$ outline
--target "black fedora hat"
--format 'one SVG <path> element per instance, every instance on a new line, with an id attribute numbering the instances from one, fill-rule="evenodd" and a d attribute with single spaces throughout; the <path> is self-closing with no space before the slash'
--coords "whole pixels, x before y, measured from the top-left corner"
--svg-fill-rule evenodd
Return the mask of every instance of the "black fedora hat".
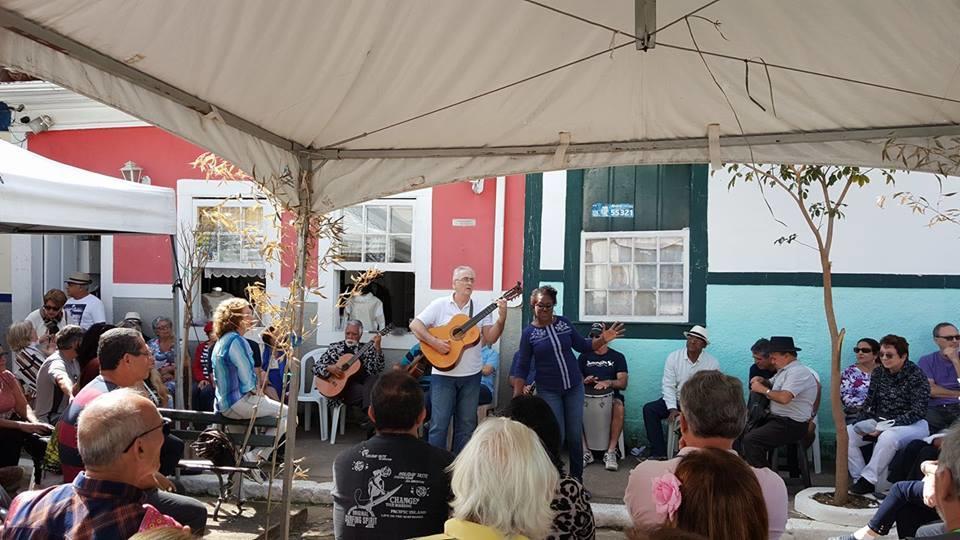
<path id="1" fill-rule="evenodd" d="M 769 348 L 769 352 L 773 353 L 776 352 L 798 352 L 802 350 L 801 348 L 795 347 L 793 337 L 789 336 L 772 336 L 770 339 Z"/>

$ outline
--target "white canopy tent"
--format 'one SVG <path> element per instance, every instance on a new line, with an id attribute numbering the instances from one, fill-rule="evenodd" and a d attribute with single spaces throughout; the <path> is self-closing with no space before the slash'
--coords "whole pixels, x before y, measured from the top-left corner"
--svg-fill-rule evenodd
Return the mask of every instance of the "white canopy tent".
<path id="1" fill-rule="evenodd" d="M 139 0 L 0 0 L 0 64 L 54 82 L 166 129 L 232 161 L 298 209 L 301 217 L 385 195 L 462 179 L 546 170 L 627 164 L 753 161 L 881 166 L 885 141 L 926 144 L 931 137 L 960 135 L 960 1 L 812 0 L 609 0 L 597 3 L 568 0 L 346 0 L 263 2 L 248 0 Z M 284 494 L 291 486 L 295 414 L 290 416 Z M 300 227 L 296 285 L 303 285 L 307 231 Z M 654 47 L 640 51 L 636 44 L 641 36 Z M 306 180 L 272 184 L 275 177 Z"/>
<path id="2" fill-rule="evenodd" d="M 4 141 L 0 141 L 0 233 L 69 234 L 108 234 L 129 233 L 175 235 L 177 226 L 175 195 L 173 189 L 141 185 L 124 181 L 56 162 Z"/>

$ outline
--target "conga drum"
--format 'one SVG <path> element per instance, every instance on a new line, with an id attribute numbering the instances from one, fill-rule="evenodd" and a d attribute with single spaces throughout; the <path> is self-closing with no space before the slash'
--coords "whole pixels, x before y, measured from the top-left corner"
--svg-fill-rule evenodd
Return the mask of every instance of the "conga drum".
<path id="1" fill-rule="evenodd" d="M 607 450 L 609 443 L 614 391 L 611 389 L 595 390 L 591 387 L 586 387 L 585 392 L 583 424 L 587 446 L 590 450 L 601 451 Z"/>

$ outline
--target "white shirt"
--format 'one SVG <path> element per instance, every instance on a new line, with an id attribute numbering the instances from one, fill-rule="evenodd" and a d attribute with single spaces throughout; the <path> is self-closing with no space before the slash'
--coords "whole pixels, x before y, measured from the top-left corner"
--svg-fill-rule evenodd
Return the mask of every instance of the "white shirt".
<path id="1" fill-rule="evenodd" d="M 687 351 L 685 347 L 675 351 L 668 356 L 665 363 L 662 381 L 662 396 L 668 409 L 678 409 L 677 405 L 680 388 L 694 373 L 704 370 L 719 370 L 719 364 L 716 358 L 705 351 L 701 352 L 697 362 L 692 362 L 687 356 Z"/>
<path id="2" fill-rule="evenodd" d="M 68 323 L 78 325 L 85 330 L 89 329 L 94 323 L 106 322 L 104 306 L 101 300 L 92 294 L 89 294 L 80 299 L 69 298 L 63 309 Z"/>
<path id="3" fill-rule="evenodd" d="M 38 338 L 46 336 L 48 333 L 48 329 L 44 322 L 41 311 L 42 311 L 42 307 L 30 313 L 25 319 L 25 321 L 30 322 L 34 327 L 37 333 Z M 58 327 L 61 329 L 67 325 L 66 318 L 66 310 L 61 310 L 61 317 L 58 323 Z"/>
<path id="4" fill-rule="evenodd" d="M 461 309 L 455 303 L 452 295 L 433 300 L 416 318 L 428 328 L 443 326 L 458 314 L 464 314 L 470 317 L 471 303 L 473 301 L 473 314 L 476 315 L 486 307 L 477 305 L 472 299 Z M 481 371 L 482 367 L 481 342 L 473 346 L 465 349 L 459 362 L 454 368 L 448 371 L 443 371 L 435 369 L 431 372 L 433 376 L 455 376 L 460 377 L 472 375 Z M 482 319 L 478 326 L 482 329 L 494 324 L 492 312 Z"/>
<path id="5" fill-rule="evenodd" d="M 816 399 L 818 381 L 815 371 L 801 364 L 798 360 L 794 360 L 778 371 L 771 381 L 772 385 L 772 391 L 780 391 L 784 390 L 789 392 L 795 397 L 788 403 L 783 405 L 770 399 L 770 413 L 776 416 L 786 417 L 799 422 L 807 422 L 813 415 L 813 405 Z"/>

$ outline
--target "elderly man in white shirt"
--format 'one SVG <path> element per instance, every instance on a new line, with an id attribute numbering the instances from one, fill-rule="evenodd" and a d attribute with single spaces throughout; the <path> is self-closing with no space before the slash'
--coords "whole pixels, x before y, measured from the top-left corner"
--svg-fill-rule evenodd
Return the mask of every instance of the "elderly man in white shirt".
<path id="1" fill-rule="evenodd" d="M 706 370 L 719 370 L 719 364 L 716 358 L 704 351 L 709 343 L 707 328 L 696 324 L 687 332 L 682 333 L 686 338 L 686 346 L 673 352 L 667 357 L 662 378 L 662 397 L 643 406 L 644 425 L 649 443 L 649 459 L 665 459 L 667 455 L 666 441 L 661 423 L 663 419 L 668 419 L 671 424 L 680 414 L 678 399 L 680 388 L 696 372 Z"/>

